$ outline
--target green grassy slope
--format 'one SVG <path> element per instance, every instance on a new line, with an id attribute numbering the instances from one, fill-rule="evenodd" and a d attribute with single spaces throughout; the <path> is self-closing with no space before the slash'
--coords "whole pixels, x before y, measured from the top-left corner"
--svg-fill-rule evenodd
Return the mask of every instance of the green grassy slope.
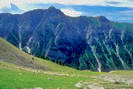
<path id="1" fill-rule="evenodd" d="M 34 57 L 23 52 L 13 46 L 4 40 L 3 41 L 0 37 L 0 89 L 12 89 L 31 88 L 35 88 L 39 87 L 45 89 L 133 89 L 133 76 L 132 78 L 133 72 L 131 71 L 114 71 L 109 73 L 105 73 L 101 72 L 102 73 L 87 71 L 89 70 L 82 71 L 76 70 L 65 66 L 61 66 L 57 64 L 55 64 L 49 61 L 40 59 L 36 57 Z"/>
<path id="2" fill-rule="evenodd" d="M 69 71 L 73 70 L 75 70 L 64 66 L 61 66 L 59 65 L 46 60 L 43 60 L 39 58 L 33 56 L 21 51 L 17 48 L 1 38 L 0 39 L 0 61 L 2 61 L 18 65 L 18 66 L 27 67 L 35 69 L 40 69 L 50 71 L 58 71 L 62 70 L 62 72 L 64 72 L 63 70 L 71 70 Z"/>
<path id="3" fill-rule="evenodd" d="M 0 89 L 17 89 L 24 88 L 28 89 L 31 88 L 35 88 L 39 87 L 45 89 L 85 89 L 86 86 L 86 89 L 133 89 L 133 85 L 132 84 L 133 82 L 128 82 L 126 81 L 130 81 L 133 79 L 132 74 L 133 76 L 133 72 L 127 71 L 115 71 L 108 73 L 99 73 L 87 71 L 78 71 L 71 73 L 72 72 L 65 73 L 67 72 L 62 73 L 60 72 L 44 71 L 40 71 L 24 68 L 16 66 L 16 65 L 3 62 L 0 62 Z"/>
<path id="4" fill-rule="evenodd" d="M 0 88 L 3 89 L 12 89 L 29 88 L 34 88 L 39 87 L 47 89 L 55 89 L 59 88 L 64 89 L 76 89 L 74 85 L 76 82 L 81 80 L 81 78 L 77 77 L 76 76 L 72 78 L 72 77 L 67 76 L 63 75 L 51 74 L 40 72 L 31 72 L 18 68 L 20 69 L 14 68 L 16 67 L 11 67 L 11 64 L 9 69 L 9 66 L 7 67 L 4 66 L 8 65 L 4 63 L 2 64 L 1 62 L 0 69 L 0 77 L 1 75 L 0 84 Z M 85 80 L 84 76 L 82 79 L 83 80 Z"/>

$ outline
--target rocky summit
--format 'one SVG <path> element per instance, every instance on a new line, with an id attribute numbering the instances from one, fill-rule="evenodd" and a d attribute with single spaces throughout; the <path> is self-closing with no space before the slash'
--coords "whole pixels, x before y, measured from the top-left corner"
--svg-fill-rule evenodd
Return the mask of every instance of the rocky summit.
<path id="1" fill-rule="evenodd" d="M 87 69 L 102 72 L 100 71 L 121 70 L 132 70 L 133 68 L 133 24 L 127 23 L 123 23 L 113 22 L 109 20 L 105 17 L 104 16 L 94 17 L 81 16 L 77 17 L 71 17 L 67 16 L 62 12 L 60 10 L 53 7 L 51 7 L 47 9 L 38 9 L 26 12 L 27 13 L 19 14 L 1 13 L 0 16 L 0 36 L 20 49 L 30 54 L 43 58 L 47 58 L 57 63 L 58 63 L 76 68 L 81 70 L 85 70 Z"/>

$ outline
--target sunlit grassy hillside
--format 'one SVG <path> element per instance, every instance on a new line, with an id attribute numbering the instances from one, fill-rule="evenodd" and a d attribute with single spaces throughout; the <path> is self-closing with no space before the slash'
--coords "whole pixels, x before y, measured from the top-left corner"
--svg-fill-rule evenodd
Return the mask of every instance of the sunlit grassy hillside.
<path id="1" fill-rule="evenodd" d="M 0 39 L 0 89 L 27 89 L 31 88 L 46 89 L 133 89 L 133 72 L 131 71 L 113 71 L 108 73 L 100 72 L 102 73 L 96 72 L 94 72 L 87 70 L 82 71 L 73 69 L 68 67 L 59 65 L 46 60 L 43 60 L 39 58 L 32 56 L 21 51 L 2 39 Z"/>

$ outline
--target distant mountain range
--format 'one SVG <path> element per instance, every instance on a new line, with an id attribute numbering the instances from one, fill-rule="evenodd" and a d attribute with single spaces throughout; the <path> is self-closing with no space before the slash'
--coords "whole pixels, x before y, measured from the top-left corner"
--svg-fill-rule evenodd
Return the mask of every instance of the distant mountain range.
<path id="1" fill-rule="evenodd" d="M 94 16 L 92 17 L 99 16 L 104 16 L 110 20 L 112 21 L 119 22 L 124 22 L 133 23 L 133 15 L 132 17 L 133 12 L 133 8 L 131 7 L 119 7 L 116 5 L 117 6 L 112 6 L 104 5 L 106 6 L 90 5 L 68 5 L 53 3 L 31 3 L 19 4 L 11 3 L 3 7 L 1 5 L 0 9 L 0 13 L 8 13 L 17 14 L 21 14 L 28 11 L 36 9 L 46 9 L 50 7 L 51 6 L 53 6 L 59 9 L 64 13 L 70 16 L 74 16 L 75 16 L 75 15 L 72 15 L 75 13 L 76 15 L 77 17 L 77 13 L 79 17 L 81 15 L 88 16 Z"/>
<path id="2" fill-rule="evenodd" d="M 99 71 L 121 70 L 119 69 L 132 70 L 133 68 L 133 24 L 123 23 L 116 23 L 109 20 L 105 17 L 104 16 L 94 17 L 88 17 L 84 16 L 76 17 L 71 17 L 67 16 L 58 9 L 54 8 L 55 7 L 51 7 L 47 9 L 38 9 L 26 12 L 27 13 L 20 14 L 16 14 L 4 13 L 0 14 L 0 37 L 4 38 L 5 39 L 17 47 L 21 50 L 33 55 L 44 58 L 49 58 L 49 60 L 73 67 L 81 70 L 88 69 L 101 72 Z M 13 10 L 17 10 L 16 6 L 11 5 Z"/>
<path id="3" fill-rule="evenodd" d="M 0 8 L 0 13 L 15 13 L 13 14 L 21 13 L 24 11 L 22 10 L 17 6 L 16 5 L 11 3 L 10 5 L 2 8 Z"/>

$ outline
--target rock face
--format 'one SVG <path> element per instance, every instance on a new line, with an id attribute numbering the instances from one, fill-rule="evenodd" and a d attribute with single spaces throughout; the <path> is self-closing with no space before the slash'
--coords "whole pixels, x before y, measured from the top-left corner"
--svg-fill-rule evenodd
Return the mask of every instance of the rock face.
<path id="1" fill-rule="evenodd" d="M 65 15 L 59 10 L 53 7 L 44 10 L 40 9 L 39 9 L 27 12 L 23 14 L 14 14 L 14 15 L 7 13 L 0 14 L 0 36 L 2 37 L 20 49 L 36 56 L 48 58 L 56 62 L 60 62 L 66 65 L 79 69 L 88 69 L 96 71 L 106 71 L 120 69 L 133 69 L 133 24 L 121 23 L 115 23 L 110 21 L 104 17 L 103 16 L 95 17 L 87 17 L 83 16 L 77 17 L 72 18 Z"/>

